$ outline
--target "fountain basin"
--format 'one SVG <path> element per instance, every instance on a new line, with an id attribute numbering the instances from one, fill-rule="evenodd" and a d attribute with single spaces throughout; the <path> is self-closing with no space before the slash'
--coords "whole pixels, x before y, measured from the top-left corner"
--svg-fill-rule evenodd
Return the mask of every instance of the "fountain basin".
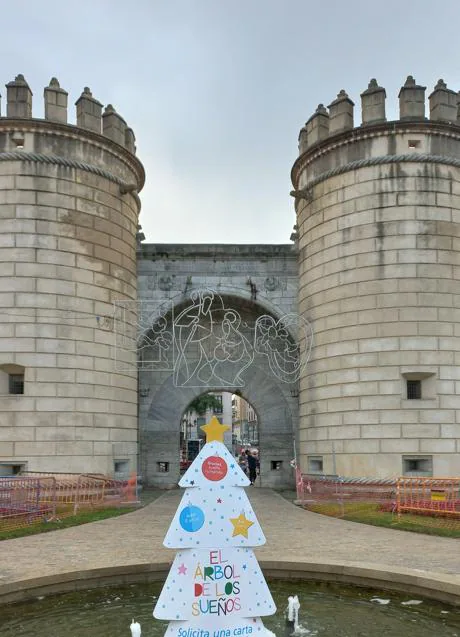
<path id="1" fill-rule="evenodd" d="M 460 576 L 452 574 L 435 573 L 413 569 L 390 569 L 373 564 L 336 562 L 274 561 L 260 560 L 259 563 L 266 578 L 272 579 L 339 583 L 411 594 L 460 607 Z M 115 585 L 164 581 L 170 569 L 170 562 L 162 563 L 142 563 L 119 566 L 72 571 L 0 584 L 0 605 L 8 603 L 31 600 L 38 597 Z"/>
<path id="2" fill-rule="evenodd" d="M 289 594 L 295 593 L 300 598 L 299 637 L 308 635 L 326 637 L 399 637 L 413 633 L 420 637 L 432 637 L 437 634 L 452 637 L 460 633 L 460 614 L 456 608 L 407 594 L 361 588 L 334 583 L 273 580 L 269 584 L 278 609 L 277 614 L 263 618 L 265 627 L 279 637 L 287 636 L 284 612 Z M 132 618 L 140 622 L 143 634 L 153 637 L 163 637 L 168 623 L 152 619 L 152 609 L 162 587 L 162 581 L 140 584 L 128 584 L 50 596 L 27 602 L 3 606 L 0 610 L 0 634 L 4 637 L 47 637 L 51 635 L 73 637 L 89 637 L 96 634 L 100 637 L 125 637 L 128 633 Z M 209 637 L 215 637 L 221 632 L 217 629 L 209 632 Z"/>

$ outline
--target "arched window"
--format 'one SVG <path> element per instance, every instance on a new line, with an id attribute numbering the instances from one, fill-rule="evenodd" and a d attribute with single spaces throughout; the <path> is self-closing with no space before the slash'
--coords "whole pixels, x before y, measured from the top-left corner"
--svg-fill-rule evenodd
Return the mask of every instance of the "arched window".
<path id="1" fill-rule="evenodd" d="M 24 394 L 24 379 L 25 369 L 23 366 L 14 364 L 4 364 L 0 366 L 0 395 L 10 394 L 17 395 Z"/>

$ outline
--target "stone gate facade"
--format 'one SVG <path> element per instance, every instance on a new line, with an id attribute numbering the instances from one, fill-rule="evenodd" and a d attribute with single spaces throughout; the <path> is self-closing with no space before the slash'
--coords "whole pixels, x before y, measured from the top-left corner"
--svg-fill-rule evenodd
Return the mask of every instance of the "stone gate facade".
<path id="1" fill-rule="evenodd" d="M 282 486 L 291 482 L 294 445 L 303 472 L 382 477 L 398 475 L 460 475 L 460 121 L 458 95 L 440 79 L 425 104 L 425 89 L 409 75 L 399 94 L 399 119 L 386 121 L 386 91 L 373 79 L 361 96 L 361 123 L 354 126 L 354 103 L 343 90 L 327 108 L 320 104 L 299 135 L 299 155 L 292 169 L 297 226 L 291 245 L 142 245 L 138 223 L 144 170 L 136 156 L 134 133 L 110 104 L 104 109 L 86 87 L 76 103 L 76 124 L 68 121 L 67 94 L 54 77 L 44 91 L 44 119 L 33 118 L 31 89 L 21 74 L 6 86 L 6 114 L 0 113 L 0 473 L 24 467 L 31 471 L 124 472 L 138 470 L 147 483 L 168 487 L 178 482 L 179 419 L 192 399 L 211 390 L 238 392 L 255 407 L 260 425 L 263 485 Z"/>
<path id="2" fill-rule="evenodd" d="M 145 341 L 140 337 L 139 404 L 140 468 L 149 483 L 165 486 L 175 485 L 179 474 L 179 422 L 189 403 L 200 394 L 213 390 L 237 391 L 252 404 L 258 414 L 262 485 L 281 486 L 291 483 L 293 473 L 290 462 L 294 454 L 294 435 L 297 429 L 297 381 L 295 377 L 272 371 L 265 353 L 253 353 L 255 323 L 262 316 L 273 318 L 273 327 L 279 320 L 297 311 L 297 256 L 294 245 L 185 245 L 143 244 L 138 251 L 138 272 L 139 332 L 145 331 Z M 226 341 L 235 349 L 213 353 L 211 372 L 206 359 L 201 372 L 196 367 L 204 338 L 211 338 L 213 345 L 224 337 L 221 328 L 225 316 L 230 317 Z M 181 377 L 179 346 L 182 342 L 188 349 L 182 353 L 189 375 Z M 213 315 L 199 308 L 200 295 L 204 302 L 209 301 Z M 176 329 L 176 350 L 171 340 L 173 324 Z M 192 336 L 188 327 L 196 323 L 198 331 Z"/>

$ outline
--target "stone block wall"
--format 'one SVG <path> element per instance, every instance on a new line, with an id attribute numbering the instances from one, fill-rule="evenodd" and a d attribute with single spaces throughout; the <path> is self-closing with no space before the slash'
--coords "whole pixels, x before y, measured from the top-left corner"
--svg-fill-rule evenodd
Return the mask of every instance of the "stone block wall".
<path id="1" fill-rule="evenodd" d="M 134 350 L 132 371 L 117 370 L 114 356 L 113 301 L 121 299 L 135 299 L 137 291 L 135 245 L 139 208 L 136 192 L 143 186 L 143 168 L 131 151 L 102 135 L 101 120 L 98 132 L 56 121 L 56 112 L 46 120 L 20 119 L 12 102 L 8 117 L 0 119 L 0 374 L 0 463 L 25 466 L 29 471 L 114 472 L 114 461 L 124 461 L 126 470 L 135 470 L 137 457 L 137 379 Z M 6 374 L 24 372 L 24 394 L 7 393 Z M 63 102 L 55 98 L 56 109 Z"/>
<path id="2" fill-rule="evenodd" d="M 364 125 L 314 140 L 311 147 L 306 139 L 293 171 L 299 232 L 299 310 L 312 322 L 315 338 L 312 359 L 300 386 L 300 445 L 303 472 L 308 472 L 312 459 L 322 459 L 324 472 L 352 476 L 392 476 L 407 473 L 412 461 L 429 460 L 434 475 L 460 475 L 460 327 L 460 127 L 451 113 L 454 123 L 443 121 L 435 104 L 437 94 L 446 90 L 439 82 L 430 100 L 431 121 L 424 120 L 423 100 L 417 99 L 425 89 L 407 81 L 399 100 L 411 92 L 409 106 L 403 102 L 404 119 L 386 124 L 382 115 L 377 123 Z M 408 382 L 412 380 L 420 383 L 421 397 L 408 399 Z M 380 89 L 378 100 L 384 99 L 384 89 Z"/>

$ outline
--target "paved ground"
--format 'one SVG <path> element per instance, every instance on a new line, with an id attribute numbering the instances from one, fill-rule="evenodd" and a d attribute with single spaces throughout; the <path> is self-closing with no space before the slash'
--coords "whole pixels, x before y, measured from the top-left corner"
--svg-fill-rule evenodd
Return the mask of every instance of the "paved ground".
<path id="1" fill-rule="evenodd" d="M 460 540 L 444 538 L 380 528 L 335 519 L 308 512 L 296 507 L 278 494 L 268 489 L 248 489 L 253 506 L 267 538 L 267 544 L 256 551 L 259 560 L 289 560 L 317 562 L 337 562 L 346 564 L 391 569 L 420 569 L 422 575 L 449 574 L 450 581 L 460 584 Z M 175 552 L 162 547 L 163 538 L 180 501 L 180 491 L 171 491 L 164 494 L 143 509 L 120 517 L 44 534 L 0 542 L 0 584 L 72 571 L 144 563 L 165 562 L 173 559 Z"/>

